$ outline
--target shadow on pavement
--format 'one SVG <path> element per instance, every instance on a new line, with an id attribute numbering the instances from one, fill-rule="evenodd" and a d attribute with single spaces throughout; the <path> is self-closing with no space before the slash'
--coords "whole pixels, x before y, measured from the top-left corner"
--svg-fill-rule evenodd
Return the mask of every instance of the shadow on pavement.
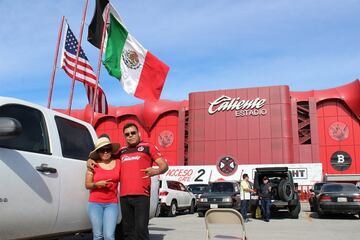
<path id="1" fill-rule="evenodd" d="M 150 234 L 150 240 L 163 240 L 165 235 L 163 234 Z"/>
<path id="2" fill-rule="evenodd" d="M 190 214 L 188 210 L 184 211 L 179 211 L 175 214 L 177 215 L 173 217 L 170 217 L 165 214 L 161 214 L 157 217 L 173 218 L 177 216 L 188 215 L 193 215 L 191 214 Z M 193 213 L 196 214 L 198 213 Z"/>
<path id="3" fill-rule="evenodd" d="M 326 219 L 343 220 L 359 220 L 360 218 L 355 215 L 347 214 L 326 214 L 320 217 L 317 212 L 314 212 L 310 214 L 310 217 L 316 219 Z"/>
<path id="4" fill-rule="evenodd" d="M 157 227 L 151 227 L 150 225 L 149 230 L 150 231 L 172 231 L 176 229 L 165 228 Z"/>
<path id="5" fill-rule="evenodd" d="M 167 228 L 159 227 L 151 226 L 154 224 L 149 224 L 150 238 L 150 240 L 163 240 L 166 235 L 165 233 L 161 233 L 162 232 L 166 232 L 172 231 L 176 230 L 172 228 Z M 159 233 L 152 233 L 152 231 L 156 231 L 161 232 Z"/>
<path id="6" fill-rule="evenodd" d="M 286 210 L 280 210 L 278 211 L 272 211 L 270 217 L 271 220 L 283 220 L 287 219 L 285 220 L 291 219 L 291 218 L 288 211 Z M 261 218 L 257 219 L 258 220 L 262 220 L 262 216 Z M 252 219 L 254 218 L 249 218 Z"/>

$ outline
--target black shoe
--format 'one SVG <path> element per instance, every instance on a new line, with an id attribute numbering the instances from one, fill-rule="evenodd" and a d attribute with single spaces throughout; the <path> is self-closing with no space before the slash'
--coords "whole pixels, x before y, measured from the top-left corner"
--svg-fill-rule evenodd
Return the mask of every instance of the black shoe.
<path id="1" fill-rule="evenodd" d="M 269 222 L 269 219 L 266 219 L 263 221 L 268 222 Z"/>

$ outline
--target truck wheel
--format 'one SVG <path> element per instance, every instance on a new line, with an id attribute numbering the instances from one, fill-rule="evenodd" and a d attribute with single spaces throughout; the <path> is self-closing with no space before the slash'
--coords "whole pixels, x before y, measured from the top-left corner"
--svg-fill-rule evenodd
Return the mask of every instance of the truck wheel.
<path id="1" fill-rule="evenodd" d="M 294 219 L 298 219 L 299 217 L 299 215 L 301 208 L 300 202 L 299 201 L 295 207 L 289 207 L 289 209 L 290 217 Z"/>
<path id="2" fill-rule="evenodd" d="M 170 208 L 168 212 L 168 217 L 174 217 L 176 214 L 177 209 L 177 205 L 175 200 L 174 199 L 171 203 Z"/>
<path id="3" fill-rule="evenodd" d="M 289 201 L 293 198 L 294 192 L 293 186 L 289 180 L 285 179 L 283 179 L 279 184 L 278 191 L 279 197 L 284 201 Z"/>
<path id="4" fill-rule="evenodd" d="M 205 213 L 206 212 L 200 211 L 198 211 L 198 217 L 204 217 Z"/>
<path id="5" fill-rule="evenodd" d="M 192 199 L 190 208 L 189 212 L 190 214 L 194 214 L 195 210 L 195 201 L 193 200 Z"/>

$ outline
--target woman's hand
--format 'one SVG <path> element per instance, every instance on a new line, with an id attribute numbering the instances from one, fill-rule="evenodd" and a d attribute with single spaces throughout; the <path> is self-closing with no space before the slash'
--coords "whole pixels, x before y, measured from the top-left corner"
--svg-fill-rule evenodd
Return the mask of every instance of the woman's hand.
<path id="1" fill-rule="evenodd" d="M 109 185 L 113 184 L 112 181 L 112 179 L 108 179 L 106 180 L 101 180 L 93 184 L 97 187 L 100 188 L 111 186 Z"/>

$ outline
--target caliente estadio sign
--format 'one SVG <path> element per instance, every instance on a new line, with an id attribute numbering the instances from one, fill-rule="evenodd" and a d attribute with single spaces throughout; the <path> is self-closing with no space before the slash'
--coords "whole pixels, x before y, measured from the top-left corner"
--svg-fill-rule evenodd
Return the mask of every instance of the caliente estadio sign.
<path id="1" fill-rule="evenodd" d="M 228 96 L 224 95 L 219 97 L 212 102 L 209 102 L 208 114 L 212 115 L 218 112 L 230 111 L 234 111 L 235 116 L 237 117 L 267 115 L 267 109 L 263 108 L 267 100 L 263 98 L 258 97 L 254 99 L 248 99 L 246 100 L 239 97 L 233 98 Z"/>

